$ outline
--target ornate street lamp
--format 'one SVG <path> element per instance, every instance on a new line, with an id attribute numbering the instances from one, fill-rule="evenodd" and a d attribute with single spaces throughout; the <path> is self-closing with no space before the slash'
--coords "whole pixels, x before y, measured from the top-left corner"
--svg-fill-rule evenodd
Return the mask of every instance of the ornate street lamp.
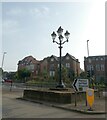
<path id="1" fill-rule="evenodd" d="M 65 35 L 66 40 L 64 42 L 63 39 L 64 38 L 62 34 L 63 33 L 63 29 L 60 27 L 62 26 L 60 26 L 57 31 L 58 36 L 59 40 L 59 42 L 55 41 L 56 36 L 57 36 L 55 32 L 54 31 L 51 35 L 53 40 L 53 43 L 57 43 L 59 46 L 60 53 L 59 66 L 59 84 L 55 87 L 60 88 L 65 88 L 65 86 L 62 79 L 61 70 L 61 49 L 63 48 L 62 45 L 66 42 L 68 42 L 69 36 L 70 34 L 67 30 L 64 35 Z"/>

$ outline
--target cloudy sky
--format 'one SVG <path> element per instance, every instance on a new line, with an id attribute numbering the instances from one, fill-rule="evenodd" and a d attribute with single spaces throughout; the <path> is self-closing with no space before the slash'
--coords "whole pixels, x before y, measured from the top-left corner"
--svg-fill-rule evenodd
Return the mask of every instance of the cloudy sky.
<path id="1" fill-rule="evenodd" d="M 67 29 L 70 33 L 70 35 L 69 42 L 64 44 L 63 47 L 62 51 L 62 55 L 64 55 L 68 53 L 74 56 L 79 60 L 81 64 L 80 64 L 82 69 L 84 68 L 83 64 L 84 58 L 84 56 L 87 56 L 87 40 L 89 40 L 89 54 L 90 56 L 95 55 L 104 55 L 105 53 L 105 1 L 101 0 L 97 1 L 92 1 L 82 2 L 84 1 L 76 2 L 4 2 L 0 3 L 0 22 L 3 26 L 0 25 L 2 28 L 2 33 L 0 33 L 1 42 L 2 44 L 0 45 L 2 53 L 0 54 L 1 58 L 2 58 L 4 52 L 6 52 L 4 60 L 3 69 L 7 71 L 16 71 L 17 69 L 17 62 L 27 56 L 31 55 L 37 59 L 37 60 L 41 60 L 45 57 L 53 55 L 59 56 L 59 50 L 58 45 L 52 42 L 51 34 L 54 30 L 56 32 L 60 25 L 64 29 L 64 33 Z"/>

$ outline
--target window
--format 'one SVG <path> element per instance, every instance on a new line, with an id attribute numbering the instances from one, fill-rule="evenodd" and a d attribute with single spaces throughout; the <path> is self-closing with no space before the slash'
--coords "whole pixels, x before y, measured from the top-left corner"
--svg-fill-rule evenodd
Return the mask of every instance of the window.
<path id="1" fill-rule="evenodd" d="M 66 67 L 69 68 L 70 68 L 70 63 L 66 63 Z"/>
<path id="2" fill-rule="evenodd" d="M 27 59 L 25 59 L 24 62 L 27 62 Z"/>
<path id="3" fill-rule="evenodd" d="M 101 64 L 101 71 L 104 71 L 104 64 Z"/>
<path id="4" fill-rule="evenodd" d="M 89 69 L 94 70 L 93 65 L 90 65 L 91 68 Z"/>
<path id="5" fill-rule="evenodd" d="M 25 67 L 29 70 L 34 70 L 34 65 L 32 64 L 33 65 L 28 65 Z"/>
<path id="6" fill-rule="evenodd" d="M 87 65 L 87 71 L 95 69 L 93 67 L 93 65 Z"/>
<path id="7" fill-rule="evenodd" d="M 91 70 L 90 69 L 90 65 L 87 65 L 87 71 Z"/>
<path id="8" fill-rule="evenodd" d="M 61 64 L 61 68 L 62 67 L 65 65 Z M 59 69 L 60 64 L 56 65 L 58 66 Z"/>
<path id="9" fill-rule="evenodd" d="M 100 65 L 98 63 L 96 66 L 96 70 L 99 71 L 100 71 Z"/>
<path id="10" fill-rule="evenodd" d="M 50 71 L 50 77 L 54 77 L 55 75 L 55 71 Z"/>
<path id="11" fill-rule="evenodd" d="M 98 58 L 96 58 L 96 61 L 98 61 Z"/>

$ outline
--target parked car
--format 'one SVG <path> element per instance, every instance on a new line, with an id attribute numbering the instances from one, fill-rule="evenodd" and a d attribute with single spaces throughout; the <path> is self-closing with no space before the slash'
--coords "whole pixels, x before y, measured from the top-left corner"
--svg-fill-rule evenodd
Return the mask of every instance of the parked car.
<path id="1" fill-rule="evenodd" d="M 12 83 L 12 80 L 8 79 L 6 79 L 3 81 L 10 83 Z"/>

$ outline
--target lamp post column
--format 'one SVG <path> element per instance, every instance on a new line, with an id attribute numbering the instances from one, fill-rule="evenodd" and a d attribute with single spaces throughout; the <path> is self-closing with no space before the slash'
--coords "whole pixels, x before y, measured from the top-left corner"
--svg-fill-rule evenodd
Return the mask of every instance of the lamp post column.
<path id="1" fill-rule="evenodd" d="M 60 53 L 59 66 L 59 85 L 56 87 L 65 87 L 64 83 L 63 85 L 62 74 L 62 64 L 61 51 L 63 47 L 61 45 L 61 39 L 60 41 L 60 46 L 59 47 Z"/>

